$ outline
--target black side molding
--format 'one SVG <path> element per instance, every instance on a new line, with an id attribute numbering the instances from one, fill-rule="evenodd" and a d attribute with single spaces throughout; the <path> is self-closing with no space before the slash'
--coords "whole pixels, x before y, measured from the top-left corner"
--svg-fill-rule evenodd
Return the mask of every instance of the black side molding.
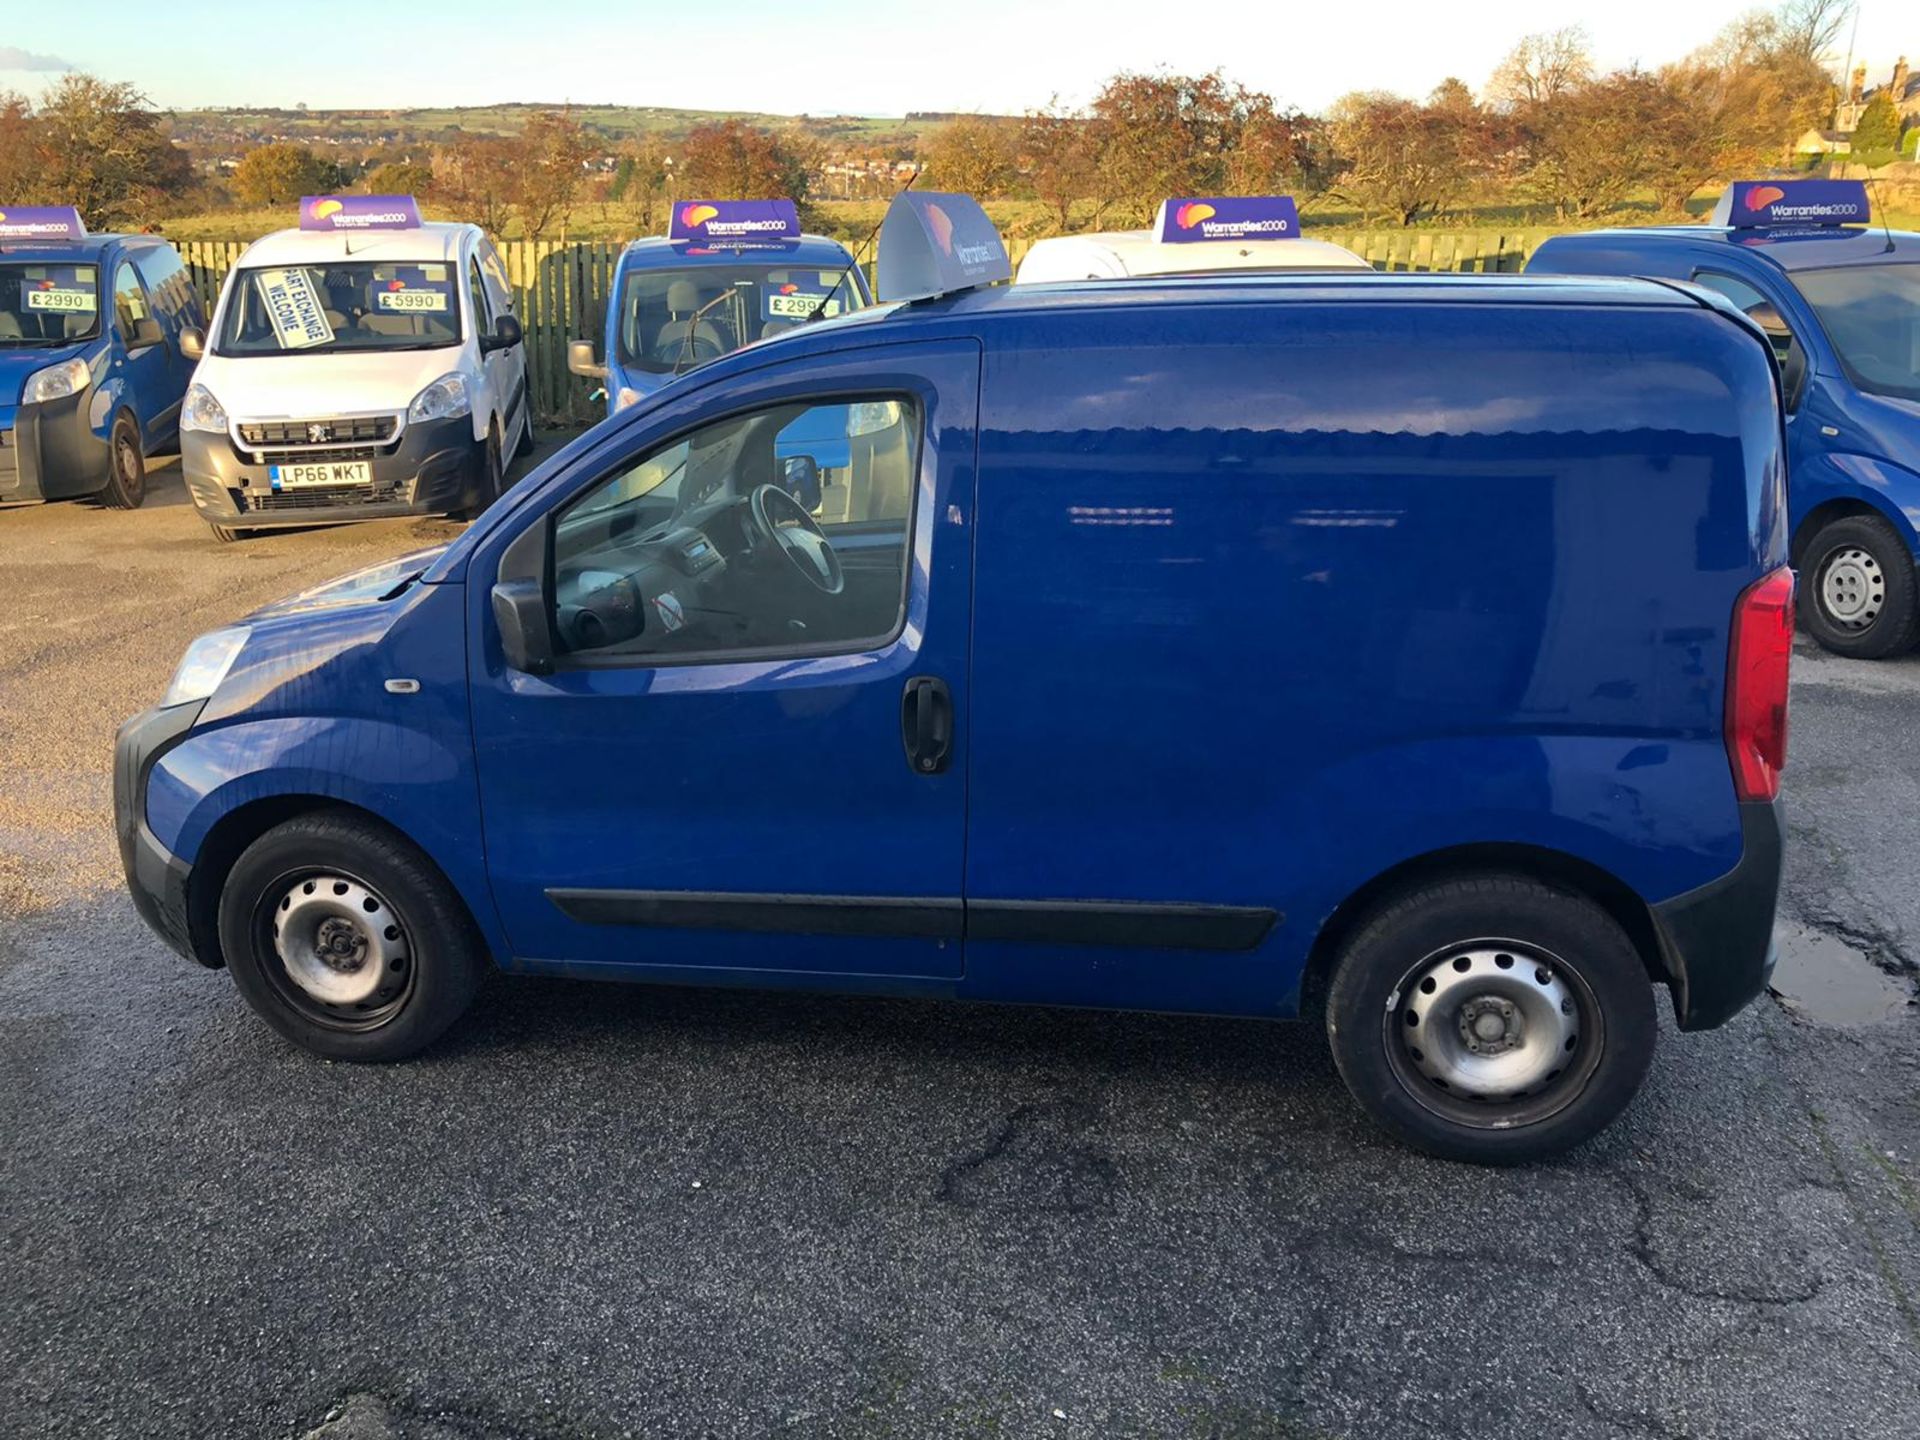
<path id="1" fill-rule="evenodd" d="M 584 924 L 798 934 L 959 940 L 963 935 L 963 907 L 959 898 L 877 897 L 713 892 L 565 889 L 553 888 L 545 894 L 567 916 Z"/>
<path id="2" fill-rule="evenodd" d="M 968 902 L 966 934 L 968 939 L 1123 947 L 1245 951 L 1257 948 L 1279 919 L 1272 908 L 1181 903 L 994 900 Z"/>
<path id="3" fill-rule="evenodd" d="M 772 933 L 956 940 L 963 938 L 1015 942 L 1242 952 L 1256 948 L 1281 918 L 1271 908 L 1179 903 L 994 900 L 963 902 L 956 898 L 882 897 L 553 888 L 545 893 L 566 916 L 584 924 Z"/>
<path id="4" fill-rule="evenodd" d="M 1689 1031 L 1713 1028 L 1725 1023 L 1765 990 L 1774 966 L 1773 930 L 1783 867 L 1784 814 L 1780 800 L 1769 802 L 1744 802 L 1739 805 L 1743 842 L 1742 857 L 1732 870 L 1703 886 L 1650 907 L 1665 965 L 1671 978 L 1678 1028 Z"/>

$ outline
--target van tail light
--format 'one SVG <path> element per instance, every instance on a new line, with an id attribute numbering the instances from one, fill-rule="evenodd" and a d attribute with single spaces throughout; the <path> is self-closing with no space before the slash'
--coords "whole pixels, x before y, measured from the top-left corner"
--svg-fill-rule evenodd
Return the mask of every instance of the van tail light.
<path id="1" fill-rule="evenodd" d="M 1788 733 L 1789 669 L 1793 635 L 1794 576 L 1785 566 L 1755 582 L 1739 595 L 1733 616 L 1725 708 L 1725 738 L 1738 798 L 1742 801 L 1771 801 L 1777 797 L 1785 764 Z"/>

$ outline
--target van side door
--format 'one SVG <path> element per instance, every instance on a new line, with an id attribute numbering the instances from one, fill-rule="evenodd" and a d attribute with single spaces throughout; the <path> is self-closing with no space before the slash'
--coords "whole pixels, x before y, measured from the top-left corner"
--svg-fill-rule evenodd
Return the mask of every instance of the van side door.
<path id="1" fill-rule="evenodd" d="M 162 442 L 170 438 L 177 429 L 178 407 L 197 363 L 182 354 L 178 340 L 184 328 L 205 327 L 198 296 L 184 262 L 171 246 L 155 245 L 136 251 L 132 257 L 162 330 L 168 355 L 169 385 L 168 404 L 174 407 Z"/>
<path id="2" fill-rule="evenodd" d="M 143 446 L 149 453 L 165 444 L 176 431 L 183 391 L 174 389 L 174 349 L 168 342 L 163 325 L 132 261 L 123 256 L 114 264 L 113 283 L 114 341 L 123 359 L 119 361 L 124 383 L 124 396 L 132 408 L 141 431 Z"/>
<path id="3" fill-rule="evenodd" d="M 617 423 L 474 553 L 468 569 L 471 707 L 491 888 L 518 969 L 665 979 L 752 973 L 760 984 L 849 983 L 848 975 L 950 982 L 960 977 L 967 742 L 965 733 L 979 348 L 971 339 L 888 344 L 798 359 L 679 388 L 637 423 Z M 489 586 L 524 583 L 527 566 L 538 571 L 540 616 L 559 639 L 550 674 L 509 668 Z M 829 420 L 846 441 L 844 463 L 821 465 L 787 443 Z"/>
<path id="4" fill-rule="evenodd" d="M 532 417 L 525 343 L 495 351 L 489 358 L 494 364 L 493 374 L 502 387 L 500 409 L 503 420 L 503 444 L 508 459 L 522 432 L 531 433 Z M 483 236 L 477 243 L 475 251 L 480 287 L 484 291 L 486 304 L 496 324 L 502 315 L 516 315 L 514 293 L 504 263 L 490 240 Z"/>

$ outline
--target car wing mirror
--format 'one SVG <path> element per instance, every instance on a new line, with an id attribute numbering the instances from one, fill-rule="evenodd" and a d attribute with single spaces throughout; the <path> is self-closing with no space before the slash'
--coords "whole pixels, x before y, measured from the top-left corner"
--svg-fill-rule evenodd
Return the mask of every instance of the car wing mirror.
<path id="1" fill-rule="evenodd" d="M 592 342 L 587 340 L 572 340 L 568 346 L 568 369 L 573 374 L 591 379 L 605 379 L 608 373 L 608 367 L 597 360 Z"/>
<path id="2" fill-rule="evenodd" d="M 150 315 L 134 319 L 128 339 L 128 350 L 134 350 L 148 348 L 164 343 L 164 333 L 158 320 Z"/>
<path id="3" fill-rule="evenodd" d="M 524 336 L 520 322 L 513 315 L 502 315 L 497 318 L 493 334 L 482 338 L 481 349 L 486 352 L 509 349 L 522 343 Z"/>
<path id="4" fill-rule="evenodd" d="M 205 332 L 198 327 L 188 327 L 182 330 L 178 338 L 179 351 L 184 358 L 197 361 L 203 357 L 205 352 Z"/>
<path id="5" fill-rule="evenodd" d="M 810 512 L 817 511 L 822 501 L 822 484 L 818 463 L 812 455 L 802 454 L 788 457 L 782 463 L 781 486 Z"/>
<path id="6" fill-rule="evenodd" d="M 543 517 L 520 534 L 502 554 L 490 599 L 504 658 L 510 668 L 534 675 L 548 675 L 554 670 L 555 647 L 548 591 L 549 520 Z"/>

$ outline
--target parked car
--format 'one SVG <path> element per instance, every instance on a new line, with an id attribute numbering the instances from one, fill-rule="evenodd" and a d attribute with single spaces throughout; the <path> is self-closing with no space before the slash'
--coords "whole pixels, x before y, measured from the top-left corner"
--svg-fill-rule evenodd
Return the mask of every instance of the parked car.
<path id="1" fill-rule="evenodd" d="M 199 298 L 179 254 L 165 240 L 149 235 L 87 234 L 77 209 L 7 206 L 0 209 L 0 503 L 96 496 L 115 508 L 136 509 L 146 497 L 145 458 L 176 446 L 181 403 L 193 365 L 181 348 L 182 333 L 203 323 Z"/>
<path id="2" fill-rule="evenodd" d="M 534 442 L 525 350 L 508 275 L 492 242 L 476 225 L 423 222 L 411 196 L 304 197 L 299 227 L 275 232 L 247 247 L 225 282 L 209 334 L 189 332 L 186 348 L 200 359 L 182 419 L 183 476 L 195 507 L 222 542 L 263 529 L 425 514 L 477 514 L 500 495 L 508 456 L 530 452 Z"/>
<path id="3" fill-rule="evenodd" d="M 1020 263 L 1015 283 L 1030 283 L 1222 272 L 1288 272 L 1371 268 L 1363 258 L 1340 245 L 1302 237 L 1296 206 L 1290 196 L 1175 198 L 1163 202 L 1152 228 L 1051 237 L 1034 242 Z"/>
<path id="4" fill-rule="evenodd" d="M 1317 1019 L 1358 1102 L 1393 1133 L 1444 1155 L 1503 1162 L 1557 1152 L 1606 1126 L 1638 1088 L 1655 1044 L 1654 985 L 1668 986 L 1680 1029 L 1718 1026 L 1761 992 L 1771 967 L 1791 623 L 1778 391 L 1764 339 L 1711 297 L 1640 283 L 1332 275 L 978 288 L 1010 268 L 985 216 L 958 196 L 899 198 L 880 242 L 881 306 L 725 356 L 569 444 L 450 546 L 319 587 L 194 642 L 160 705 L 121 729 L 114 791 L 127 876 L 140 911 L 184 955 L 229 970 L 249 1002 L 286 1038 L 328 1057 L 389 1060 L 419 1051 L 461 1015 L 488 965 L 528 974 Z M 783 484 L 782 438 L 826 415 L 854 449 L 846 483 L 808 505 Z"/>
<path id="5" fill-rule="evenodd" d="M 1604 230 L 1548 239 L 1526 267 L 1533 274 L 1639 275 L 1693 283 L 1721 293 L 1763 327 L 1773 343 L 1785 382 L 1792 560 L 1803 576 L 1798 605 L 1804 627 L 1823 647 L 1843 655 L 1877 659 L 1909 650 L 1920 633 L 1920 333 L 1920 235 L 1870 227 L 1866 187 L 1859 181 L 1745 181 L 1730 187 L 1709 225 Z"/>
<path id="6" fill-rule="evenodd" d="M 802 233 L 793 201 L 687 200 L 671 208 L 668 236 L 637 239 L 624 248 L 615 267 L 599 353 L 591 339 L 574 340 L 569 347 L 569 368 L 576 375 L 603 381 L 609 415 L 638 402 L 676 377 L 757 340 L 774 337 L 811 320 L 856 311 L 872 303 L 865 278 L 847 248 L 835 239 Z"/>

